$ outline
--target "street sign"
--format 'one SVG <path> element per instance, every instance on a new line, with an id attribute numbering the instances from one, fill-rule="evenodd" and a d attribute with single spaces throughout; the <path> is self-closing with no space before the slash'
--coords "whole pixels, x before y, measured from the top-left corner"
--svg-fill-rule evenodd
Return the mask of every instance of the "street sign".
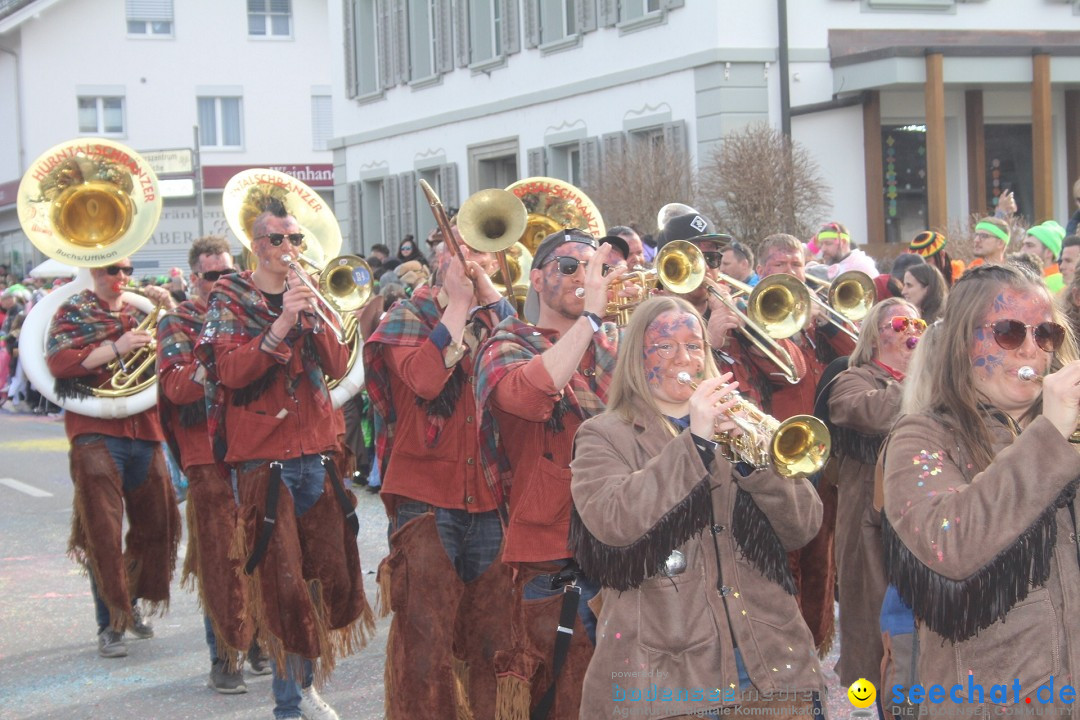
<path id="1" fill-rule="evenodd" d="M 194 164 L 193 153 L 190 148 L 179 148 L 175 149 L 147 150 L 139 153 L 158 176 L 181 175 L 190 175 L 194 173 Z"/>

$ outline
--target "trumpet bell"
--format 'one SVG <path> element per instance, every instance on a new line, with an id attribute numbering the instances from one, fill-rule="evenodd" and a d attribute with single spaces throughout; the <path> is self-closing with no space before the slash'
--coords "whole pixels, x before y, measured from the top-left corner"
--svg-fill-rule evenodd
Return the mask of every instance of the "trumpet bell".
<path id="1" fill-rule="evenodd" d="M 821 470 L 829 458 L 831 450 L 831 437 L 824 423 L 816 417 L 809 415 L 796 415 L 780 423 L 771 440 L 770 449 L 774 467 L 779 474 L 786 477 L 809 476 Z"/>
<path id="2" fill-rule="evenodd" d="M 698 288 L 705 277 L 705 267 L 704 256 L 696 246 L 686 241 L 677 240 L 665 244 L 656 257 L 655 264 L 659 280 L 668 291 L 679 294 L 687 294 Z"/>
<path id="3" fill-rule="evenodd" d="M 319 288 L 321 295 L 331 301 L 339 312 L 343 314 L 352 312 L 364 306 L 371 298 L 373 287 L 373 275 L 370 267 L 364 259 L 353 255 L 346 255 L 333 259 L 319 275 Z"/>
<path id="4" fill-rule="evenodd" d="M 828 294 L 828 302 L 830 306 L 851 322 L 858 322 L 865 318 L 876 299 L 876 287 L 868 274 L 855 270 L 842 273 L 836 277 L 829 287 Z"/>
<path id="5" fill-rule="evenodd" d="M 805 326 L 808 319 L 810 299 L 808 291 L 804 285 L 791 275 L 777 274 L 765 277 L 753 289 L 747 301 L 747 315 L 773 339 L 789 338 Z"/>
<path id="6" fill-rule="evenodd" d="M 469 197 L 461 207 L 457 216 L 457 226 L 465 243 L 471 248 L 480 252 L 498 252 L 509 248 L 519 241 L 526 229 L 528 221 L 528 214 L 523 203 L 511 192 L 498 189 L 490 189 L 475 193 Z"/>
<path id="7" fill-rule="evenodd" d="M 563 229 L 576 228 L 584 231 L 597 238 L 606 235 L 606 228 L 598 209 L 585 193 L 573 185 L 561 180 L 547 177 L 530 177 L 512 184 L 505 189 L 514 194 L 523 203 L 528 214 L 527 226 L 520 240 L 531 253 L 535 253 L 544 238 Z"/>

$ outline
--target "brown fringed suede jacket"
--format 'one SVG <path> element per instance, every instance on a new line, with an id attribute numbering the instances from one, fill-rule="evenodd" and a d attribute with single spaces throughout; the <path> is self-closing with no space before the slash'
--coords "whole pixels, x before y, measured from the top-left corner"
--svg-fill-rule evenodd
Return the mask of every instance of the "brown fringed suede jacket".
<path id="1" fill-rule="evenodd" d="M 571 489 L 575 507 L 571 528 L 571 545 L 583 570 L 603 585 L 595 652 L 586 675 L 581 707 L 581 718 L 607 718 L 633 707 L 640 716 L 667 717 L 741 703 L 733 645 L 735 637 L 749 675 L 758 692 L 789 704 L 823 688 L 812 637 L 797 608 L 786 552 L 808 542 L 819 531 L 823 505 L 809 481 L 783 478 L 771 470 L 757 470 L 744 477 L 717 453 L 707 470 L 688 430 L 674 437 L 665 420 L 644 412 L 630 422 L 611 412 L 587 420 L 576 433 Z M 660 573 L 676 548 L 685 556 L 685 570 L 669 576 Z M 664 700 L 665 689 L 676 696 L 685 689 L 685 701 Z"/>
<path id="2" fill-rule="evenodd" d="M 883 534 L 887 575 L 904 600 L 914 608 L 920 643 L 918 677 L 925 688 L 937 683 L 945 687 L 944 703 L 924 703 L 931 715 L 952 713 L 979 714 L 978 703 L 967 704 L 969 682 L 982 688 L 983 715 L 993 715 L 991 705 L 1015 705 L 1014 712 L 1040 706 L 1045 714 L 1052 713 L 1033 694 L 1053 676 L 1055 699 L 1063 684 L 1075 685 L 1080 662 L 1080 575 L 1074 495 L 1080 472 L 1080 454 L 1046 418 L 1038 417 L 1016 437 L 1005 420 L 989 419 L 995 449 L 994 461 L 982 472 L 975 471 L 941 418 L 920 414 L 904 416 L 895 426 L 884 449 L 884 511 Z M 966 699 L 962 707 L 949 702 L 949 689 L 959 683 L 958 696 Z M 994 684 L 1007 686 L 1007 697 L 991 703 Z M 1073 702 L 1071 718 L 1080 718 L 1080 708 Z M 1014 695 L 1013 682 L 1020 681 L 1019 698 Z"/>

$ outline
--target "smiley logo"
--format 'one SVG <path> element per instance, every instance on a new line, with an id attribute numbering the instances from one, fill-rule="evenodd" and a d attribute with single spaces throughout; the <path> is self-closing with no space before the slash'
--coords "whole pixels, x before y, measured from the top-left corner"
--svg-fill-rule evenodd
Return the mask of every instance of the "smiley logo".
<path id="1" fill-rule="evenodd" d="M 864 678 L 860 678 L 848 688 L 848 698 L 852 705 L 857 708 L 867 708 L 873 705 L 876 698 L 876 690 L 875 686 Z"/>

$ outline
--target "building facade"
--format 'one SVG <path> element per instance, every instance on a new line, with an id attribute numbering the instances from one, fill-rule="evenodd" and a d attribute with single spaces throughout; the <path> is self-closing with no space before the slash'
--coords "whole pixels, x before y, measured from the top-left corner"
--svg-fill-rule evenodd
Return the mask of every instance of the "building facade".
<path id="1" fill-rule="evenodd" d="M 809 149 L 832 188 L 832 215 L 877 253 L 893 254 L 919 230 L 946 226 L 992 208 L 998 191 L 1013 188 L 1026 217 L 1064 221 L 1072 210 L 1071 184 L 1080 174 L 1080 2 L 1073 0 L 791 0 L 787 2 L 720 0 L 330 0 L 333 104 L 336 211 L 354 251 L 362 252 L 377 241 L 394 246 L 405 234 L 424 235 L 433 224 L 416 180 L 428 179 L 448 205 L 457 205 L 472 192 L 535 175 L 550 175 L 582 186 L 629 142 L 645 139 L 685 149 L 697 163 L 708 157 L 726 133 L 755 121 L 782 127 L 779 6 L 785 5 L 792 137 Z"/>
<path id="2" fill-rule="evenodd" d="M 153 158 L 175 173 L 164 185 L 166 199 L 161 221 L 151 240 L 132 257 L 137 276 L 160 274 L 172 266 L 187 270 L 187 249 L 200 232 L 230 235 L 221 206 L 221 190 L 232 175 L 249 167 L 271 167 L 294 175 L 333 201 L 331 83 L 327 3 L 304 0 L 247 0 L 238 3 L 197 0 L 0 0 L 0 261 L 22 269 L 40 259 L 19 227 L 14 206 L 19 179 L 36 157 L 54 145 L 78 137 L 109 137 Z M 202 186 L 202 208 L 193 193 L 199 180 Z"/>

